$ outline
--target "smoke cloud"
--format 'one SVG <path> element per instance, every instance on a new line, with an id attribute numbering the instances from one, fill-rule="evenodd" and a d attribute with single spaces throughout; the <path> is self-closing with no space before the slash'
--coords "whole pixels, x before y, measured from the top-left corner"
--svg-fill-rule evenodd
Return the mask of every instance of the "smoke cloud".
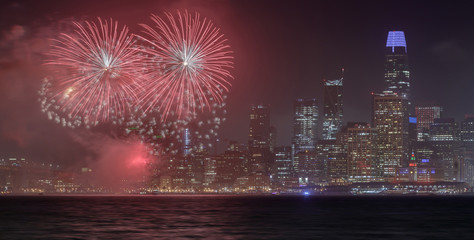
<path id="1" fill-rule="evenodd" d="M 92 170 L 89 181 L 104 186 L 111 188 L 116 191 L 122 188 L 130 187 L 141 184 L 149 178 L 150 172 L 149 164 L 156 162 L 156 159 L 150 154 L 145 144 L 140 141 L 137 137 L 133 137 L 126 139 L 119 139 L 103 133 L 81 132 L 80 134 L 76 133 L 72 134 L 73 139 L 79 144 L 85 147 L 91 155 L 87 159 L 83 165 L 77 167 L 87 167 Z"/>

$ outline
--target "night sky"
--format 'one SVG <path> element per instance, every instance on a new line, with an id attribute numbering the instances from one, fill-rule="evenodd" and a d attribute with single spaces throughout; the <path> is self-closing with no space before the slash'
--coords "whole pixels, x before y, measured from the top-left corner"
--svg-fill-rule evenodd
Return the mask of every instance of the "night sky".
<path id="1" fill-rule="evenodd" d="M 100 154 L 100 144 L 111 140 L 103 135 L 64 128 L 48 119 L 40 110 L 37 92 L 44 74 L 41 67 L 43 52 L 48 48 L 47 39 L 56 36 L 58 24 L 80 19 L 93 20 L 97 17 L 111 18 L 129 26 L 134 33 L 140 31 L 138 23 L 150 23 L 149 17 L 150 13 L 161 15 L 163 11 L 189 10 L 199 12 L 213 21 L 227 37 L 234 53 L 235 63 L 233 86 L 229 94 L 227 122 L 223 125 L 222 138 L 247 142 L 249 105 L 253 103 L 271 104 L 271 121 L 278 129 L 278 144 L 287 145 L 291 142 L 293 100 L 302 97 L 315 97 L 322 101 L 322 78 L 332 79 L 339 77 L 341 67 L 345 69 L 344 90 L 344 121 L 370 121 L 371 92 L 381 92 L 384 87 L 383 77 L 384 51 L 387 32 L 391 30 L 405 31 L 411 72 L 412 102 L 436 101 L 445 108 L 445 116 L 461 120 L 466 113 L 474 113 L 474 57 L 474 23 L 474 8 L 469 1 L 444 1 L 443 5 L 424 1 L 353 1 L 349 2 L 323 1 L 235 1 L 1 1 L 0 17 L 0 157 L 23 156 L 39 161 L 73 164 L 93 159 Z"/>

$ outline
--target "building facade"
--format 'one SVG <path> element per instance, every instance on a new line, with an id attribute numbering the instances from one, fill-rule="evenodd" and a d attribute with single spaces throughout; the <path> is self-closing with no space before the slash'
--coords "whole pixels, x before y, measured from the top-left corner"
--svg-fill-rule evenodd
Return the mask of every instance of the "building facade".
<path id="1" fill-rule="evenodd" d="M 376 144 L 378 165 L 377 167 L 381 172 L 386 181 L 391 181 L 395 180 L 396 170 L 397 168 L 407 164 L 409 148 L 409 127 L 408 102 L 405 97 L 394 94 L 377 94 L 373 96 L 373 125 L 377 130 L 377 139 Z"/>
<path id="2" fill-rule="evenodd" d="M 324 80 L 324 100 L 323 117 L 322 140 L 336 140 L 336 135 L 341 129 L 343 121 L 343 75 L 340 79 L 332 80 Z"/>
<path id="3" fill-rule="evenodd" d="M 272 186 L 276 189 L 284 189 L 289 187 L 293 187 L 297 186 L 296 176 L 294 171 L 292 157 L 292 148 L 289 146 L 285 146 L 281 147 L 276 147 L 274 151 L 275 157 L 275 161 L 273 169 L 272 179 Z"/>
<path id="4" fill-rule="evenodd" d="M 347 124 L 342 133 L 344 136 L 347 154 L 347 170 L 348 180 L 351 182 L 371 182 L 380 179 L 380 174 L 377 168 L 376 149 L 375 143 L 377 139 L 377 129 L 371 127 L 368 123 L 358 122 L 353 122 Z"/>
<path id="5" fill-rule="evenodd" d="M 394 93 L 405 98 L 409 99 L 410 81 L 410 74 L 408 60 L 407 50 L 407 46 L 405 38 L 405 35 L 403 31 L 389 31 L 386 44 L 385 65 L 385 74 L 384 76 L 386 85 L 386 89 L 383 93 Z"/>
<path id="6" fill-rule="evenodd" d="M 461 145 L 460 136 L 460 131 L 459 124 L 452 118 L 443 118 L 439 119 L 435 119 L 430 128 L 430 136 L 429 140 L 432 145 L 436 148 L 438 153 L 442 169 L 444 173 L 444 181 L 460 181 L 462 177 L 462 170 L 463 162 Z"/>
<path id="7" fill-rule="evenodd" d="M 270 148 L 272 140 L 271 136 L 270 113 L 270 109 L 269 105 L 252 105 L 250 110 L 250 114 L 249 135 L 248 141 L 249 159 L 247 168 L 250 173 L 258 171 L 267 172 L 269 167 L 269 163 L 271 160 Z"/>
<path id="8" fill-rule="evenodd" d="M 317 130 L 318 112 L 318 108 L 316 99 L 297 99 L 294 104 L 294 114 L 293 137 L 292 142 L 294 149 L 295 154 L 300 152 L 311 151 L 315 151 L 315 146 L 317 139 Z"/>
<path id="9" fill-rule="evenodd" d="M 416 124 L 417 134 L 417 141 L 427 141 L 429 138 L 429 132 L 430 126 L 433 122 L 434 124 L 434 119 L 442 118 L 441 117 L 442 108 L 439 106 L 433 104 L 429 105 L 427 104 L 423 104 L 425 105 L 419 105 L 415 107 L 415 113 L 417 120 Z"/>

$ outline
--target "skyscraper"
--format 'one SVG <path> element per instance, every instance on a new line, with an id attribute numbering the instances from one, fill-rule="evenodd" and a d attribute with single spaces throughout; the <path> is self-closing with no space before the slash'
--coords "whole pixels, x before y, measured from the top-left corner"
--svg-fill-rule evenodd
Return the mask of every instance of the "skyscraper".
<path id="1" fill-rule="evenodd" d="M 377 130 L 366 123 L 357 123 L 348 123 L 343 132 L 345 143 L 347 147 L 347 174 L 350 182 L 368 182 L 373 181 L 379 178 L 377 168 L 375 141 L 377 140 Z"/>
<path id="2" fill-rule="evenodd" d="M 314 185 L 319 184 L 323 181 L 324 173 L 324 162 L 317 158 L 317 151 L 310 151 L 306 150 L 308 151 L 304 151 L 296 153 L 294 157 L 294 167 L 298 177 L 298 181 L 300 186 L 305 185 L 305 186 L 310 185 Z"/>
<path id="3" fill-rule="evenodd" d="M 250 113 L 249 136 L 249 151 L 252 151 L 262 149 L 266 150 L 270 148 L 270 111 L 268 105 L 252 105 Z"/>
<path id="4" fill-rule="evenodd" d="M 283 147 L 276 147 L 274 152 L 275 156 L 275 163 L 273 169 L 272 179 L 273 185 L 276 189 L 294 186 L 296 181 L 293 167 L 293 163 L 291 157 L 291 146 L 285 146 Z"/>
<path id="5" fill-rule="evenodd" d="M 233 191 L 235 181 L 240 177 L 244 176 L 244 164 L 247 159 L 246 153 L 236 150 L 232 151 L 228 150 L 216 158 L 216 166 L 215 170 L 216 174 L 215 179 L 215 186 L 217 190 L 226 192 L 227 191 Z"/>
<path id="6" fill-rule="evenodd" d="M 461 123 L 461 130 L 460 135 L 462 142 L 464 148 L 469 151 L 474 151 L 474 117 L 469 115 L 467 115 L 463 121 Z"/>
<path id="7" fill-rule="evenodd" d="M 425 141 L 429 139 L 429 129 L 431 124 L 434 123 L 434 119 L 442 118 L 441 117 L 442 108 L 441 107 L 434 104 L 422 104 L 424 105 L 419 105 L 415 107 L 415 112 L 417 120 L 416 124 L 417 132 L 417 140 L 420 141 Z"/>
<path id="8" fill-rule="evenodd" d="M 461 177 L 462 173 L 462 164 L 460 131 L 459 124 L 452 118 L 442 118 L 440 119 L 435 119 L 430 128 L 430 136 L 429 140 L 432 145 L 437 149 L 442 169 L 444 173 L 444 181 L 459 181 Z"/>
<path id="9" fill-rule="evenodd" d="M 186 156 L 190 154 L 191 152 L 192 147 L 191 142 L 192 142 L 191 137 L 191 132 L 189 128 L 185 128 L 183 134 L 182 152 L 183 155 Z"/>
<path id="10" fill-rule="evenodd" d="M 271 135 L 270 114 L 270 110 L 268 105 L 252 105 L 250 113 L 249 136 L 248 144 L 249 148 L 249 159 L 247 167 L 250 174 L 251 173 L 258 171 L 268 172 L 271 159 L 270 149 L 271 141 Z"/>
<path id="11" fill-rule="evenodd" d="M 216 176 L 216 171 L 217 157 L 214 156 L 202 155 L 201 154 L 196 157 L 203 163 L 203 186 L 204 188 L 209 190 L 214 187 L 214 184 Z"/>
<path id="12" fill-rule="evenodd" d="M 385 60 L 385 75 L 386 89 L 383 93 L 395 93 L 408 99 L 409 99 L 410 75 L 407 52 L 407 46 L 405 38 L 405 35 L 403 31 L 390 31 L 387 38 Z"/>
<path id="13" fill-rule="evenodd" d="M 269 148 L 271 152 L 274 152 L 274 150 L 277 145 L 277 130 L 275 126 L 270 126 L 269 134 L 270 134 Z"/>
<path id="14" fill-rule="evenodd" d="M 315 176 L 320 180 L 320 184 L 321 183 L 327 182 L 331 184 L 341 184 L 345 182 L 347 175 L 347 164 L 344 143 L 340 141 L 336 140 L 319 140 L 316 148 L 317 156 L 317 160 L 316 164 L 318 172 L 315 172 L 320 176 Z M 340 136 L 340 134 L 337 135 Z"/>
<path id="15" fill-rule="evenodd" d="M 324 140 L 336 140 L 336 135 L 340 130 L 342 126 L 343 116 L 343 75 L 340 79 L 332 80 L 324 80 L 324 105 L 323 112 L 324 116 L 322 138 Z M 342 69 L 342 75 L 344 72 Z"/>
<path id="16" fill-rule="evenodd" d="M 316 99 L 296 99 L 294 105 L 294 136 L 292 142 L 292 157 L 294 165 L 294 168 L 298 176 L 300 184 L 305 184 L 314 183 L 316 174 L 318 171 L 315 147 L 317 136 L 316 128 L 317 126 L 318 108 Z"/>
<path id="17" fill-rule="evenodd" d="M 373 96 L 373 125 L 377 130 L 377 142 L 376 140 L 377 149 L 378 169 L 382 172 L 382 176 L 388 181 L 394 180 L 396 168 L 406 164 L 408 159 L 408 148 L 409 144 L 408 131 L 408 123 L 409 119 L 408 112 L 408 103 L 405 97 L 394 94 L 377 94 Z"/>
<path id="18" fill-rule="evenodd" d="M 307 151 L 314 151 L 317 137 L 316 126 L 317 126 L 318 110 L 316 99 L 297 99 L 294 104 L 294 135 L 292 143 L 295 150 L 293 151 L 296 153 Z"/>
<path id="19" fill-rule="evenodd" d="M 336 140 L 334 144 L 329 146 L 328 150 L 327 171 L 328 182 L 331 184 L 344 184 L 347 178 L 347 152 L 345 147 L 343 143 Z"/>
<path id="20" fill-rule="evenodd" d="M 461 123 L 461 128 L 460 135 L 462 143 L 462 153 L 464 160 L 464 167 L 463 165 L 464 170 L 463 174 L 464 179 L 460 179 L 466 182 L 472 186 L 474 186 L 474 116 L 470 115 L 466 115 L 465 119 Z"/>

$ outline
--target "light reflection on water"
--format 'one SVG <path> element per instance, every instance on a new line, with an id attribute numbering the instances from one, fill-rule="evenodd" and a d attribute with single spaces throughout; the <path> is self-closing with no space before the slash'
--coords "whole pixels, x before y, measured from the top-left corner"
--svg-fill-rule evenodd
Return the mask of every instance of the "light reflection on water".
<path id="1" fill-rule="evenodd" d="M 219 239 L 292 239 L 311 238 L 334 239 L 424 239 L 428 238 L 445 239 L 469 239 L 474 223 L 474 198 L 470 197 L 364 197 L 244 196 L 37 196 L 1 196 L 0 201 L 0 239 L 62 238 L 95 239 L 204 238 Z"/>

